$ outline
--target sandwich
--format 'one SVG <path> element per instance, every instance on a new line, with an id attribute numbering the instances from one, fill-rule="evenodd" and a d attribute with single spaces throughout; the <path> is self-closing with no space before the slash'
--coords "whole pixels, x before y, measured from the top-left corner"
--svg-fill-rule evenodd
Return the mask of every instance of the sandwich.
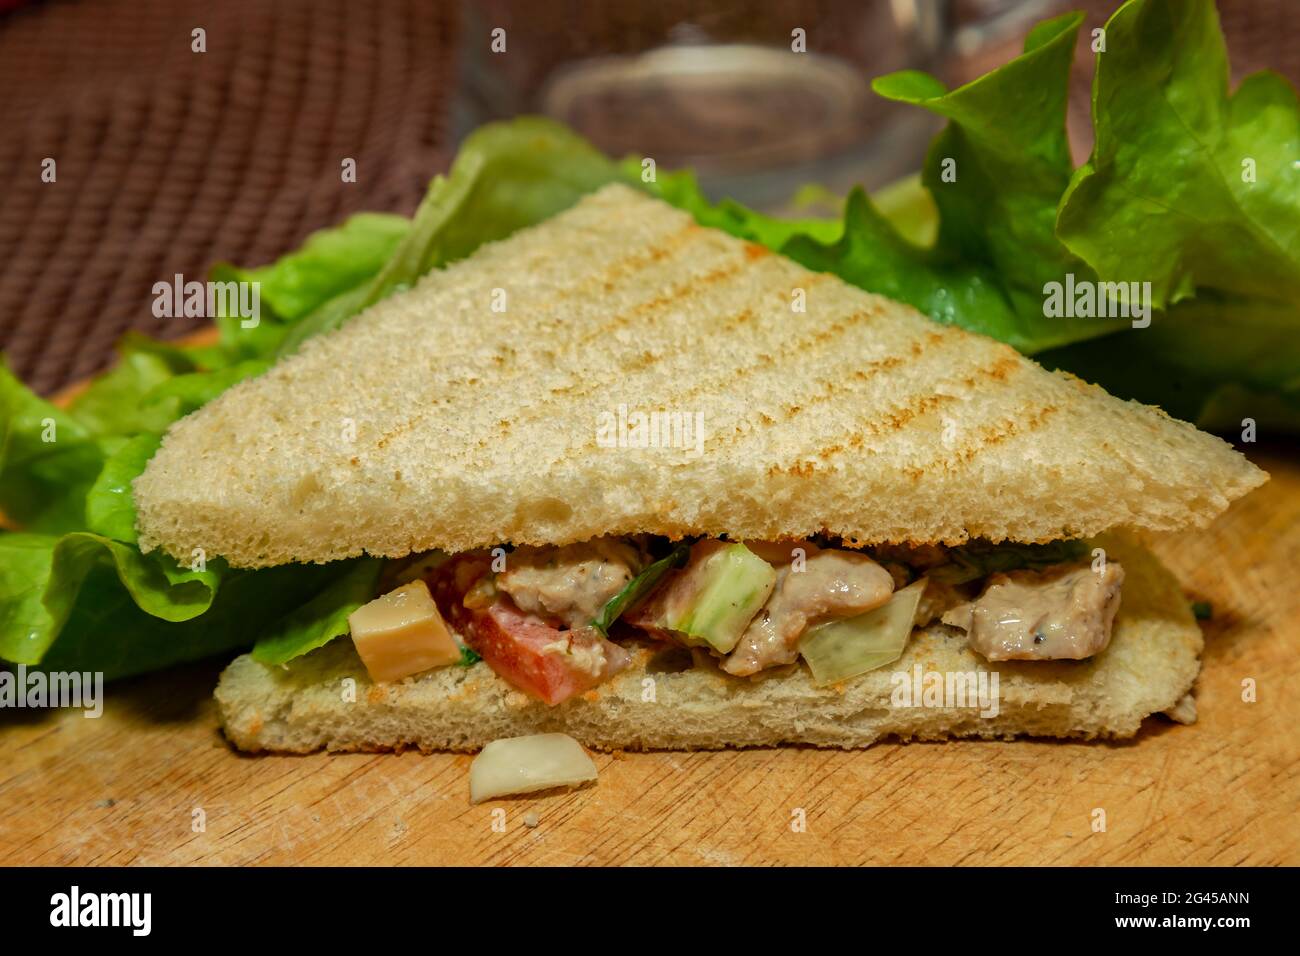
<path id="1" fill-rule="evenodd" d="M 1223 441 L 1150 407 L 1117 399 L 1069 374 L 1047 371 L 1008 346 L 946 324 L 715 229 L 638 190 L 617 183 L 392 295 L 175 423 L 133 487 L 140 547 L 188 562 L 197 554 L 243 569 L 366 557 L 380 565 L 374 583 L 350 605 L 348 634 L 282 664 L 241 655 L 223 673 L 216 692 L 223 731 L 246 751 L 475 750 L 498 738 L 559 731 L 595 749 L 704 749 L 794 743 L 854 749 L 884 738 L 1129 738 L 1152 713 L 1190 722 L 1203 638 L 1176 580 L 1139 541 L 1142 535 L 1204 525 L 1267 477 Z"/>

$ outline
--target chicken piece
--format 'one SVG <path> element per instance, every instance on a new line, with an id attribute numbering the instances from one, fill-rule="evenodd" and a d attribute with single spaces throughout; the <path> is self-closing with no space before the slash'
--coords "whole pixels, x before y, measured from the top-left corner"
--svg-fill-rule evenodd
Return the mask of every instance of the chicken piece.
<path id="1" fill-rule="evenodd" d="M 856 615 L 884 604 L 892 596 L 894 583 L 891 574 L 865 554 L 841 549 L 821 549 L 809 542 L 805 544 L 806 559 L 780 566 L 772 595 L 747 628 L 736 647 L 721 665 L 724 671 L 739 676 L 751 675 L 765 668 L 794 662 L 798 655 L 797 641 L 809 627 L 824 620 Z"/>
<path id="2" fill-rule="evenodd" d="M 550 621 L 557 620 L 572 628 L 588 626 L 597 617 L 607 602 L 621 591 L 644 566 L 644 558 L 638 549 L 624 539 L 602 538 L 588 542 L 557 547 L 519 548 L 506 557 L 506 569 L 495 577 L 495 587 L 509 595 L 520 610 Z"/>
<path id="3" fill-rule="evenodd" d="M 1096 572 L 1087 564 L 1059 564 L 1040 571 L 1019 570 L 991 575 L 983 592 L 976 599 L 945 612 L 942 622 L 968 631 L 971 648 L 990 661 L 1084 659 L 1096 654 L 1108 647 L 1125 571 L 1113 560 Z"/>

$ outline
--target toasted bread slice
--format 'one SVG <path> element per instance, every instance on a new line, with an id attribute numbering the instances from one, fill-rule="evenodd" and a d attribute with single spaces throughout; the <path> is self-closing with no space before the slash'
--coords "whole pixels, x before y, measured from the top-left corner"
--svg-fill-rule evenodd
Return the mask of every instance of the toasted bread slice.
<path id="1" fill-rule="evenodd" d="M 349 640 L 338 640 L 284 667 L 270 667 L 242 655 L 223 672 L 216 694 L 225 733 L 236 746 L 247 751 L 474 750 L 496 738 L 560 730 L 597 749 L 708 749 L 789 743 L 848 748 L 863 747 L 885 737 L 928 740 L 955 737 L 1007 738 L 1019 735 L 1089 738 L 1133 736 L 1146 716 L 1180 707 L 1178 720 L 1190 719 L 1187 695 L 1198 673 L 1202 636 L 1175 579 L 1146 549 L 1126 538 L 1107 536 L 1098 541 L 1127 573 L 1110 647 L 1089 661 L 990 663 L 970 651 L 963 631 L 938 624 L 915 631 L 898 663 L 831 687 L 816 688 L 803 664 L 751 680 L 729 676 L 712 667 L 675 668 L 679 655 L 640 650 L 635 667 L 585 695 L 551 708 L 516 691 L 484 665 L 446 667 L 390 684 L 371 683 Z M 966 707 L 953 697 L 928 706 L 925 688 L 934 684 L 933 673 L 946 685 L 968 676 Z M 905 682 L 914 693 L 918 680 L 922 688 L 919 703 L 896 696 Z M 980 672 L 990 693 L 983 704 L 978 698 Z"/>
<path id="2" fill-rule="evenodd" d="M 240 567 L 327 561 L 366 553 L 391 557 L 434 548 L 457 551 L 499 543 L 562 544 L 606 534 L 729 535 L 743 539 L 800 537 L 825 530 L 857 543 L 896 541 L 958 543 L 970 537 L 1031 542 L 1094 534 L 1118 525 L 1161 530 L 1204 524 L 1267 476 L 1220 440 L 1149 407 L 1120 401 L 1075 378 L 1048 372 L 1004 344 L 933 322 L 911 309 L 693 222 L 686 214 L 626 187 L 609 186 L 557 217 L 480 251 L 378 305 L 174 425 L 134 489 L 141 545 L 188 559 L 196 547 Z M 668 436 L 620 429 L 622 414 L 676 412 Z M 681 428 L 702 424 L 702 441 Z"/>

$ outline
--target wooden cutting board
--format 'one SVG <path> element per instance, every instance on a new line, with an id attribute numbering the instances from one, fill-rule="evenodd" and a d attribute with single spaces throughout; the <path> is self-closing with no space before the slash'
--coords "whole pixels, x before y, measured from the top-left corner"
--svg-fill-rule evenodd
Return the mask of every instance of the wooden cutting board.
<path id="1" fill-rule="evenodd" d="M 223 743 L 210 694 L 221 664 L 197 665 L 110 686 L 103 717 L 23 711 L 0 712 L 0 864 L 725 864 L 1299 864 L 1300 849 L 1300 455 L 1277 446 L 1252 455 L 1274 480 L 1236 505 L 1208 531 L 1170 536 L 1154 545 L 1194 597 L 1214 604 L 1197 696 L 1201 720 L 1190 727 L 1151 717 L 1135 740 L 1118 743 L 1007 742 L 887 743 L 857 753 L 788 748 L 736 752 L 597 755 L 598 785 L 562 795 L 468 804 L 467 755 L 243 756 Z M 1242 701 L 1242 682 L 1255 681 L 1257 701 Z M 1105 832 L 1093 831 L 1099 809 L 1105 813 Z"/>

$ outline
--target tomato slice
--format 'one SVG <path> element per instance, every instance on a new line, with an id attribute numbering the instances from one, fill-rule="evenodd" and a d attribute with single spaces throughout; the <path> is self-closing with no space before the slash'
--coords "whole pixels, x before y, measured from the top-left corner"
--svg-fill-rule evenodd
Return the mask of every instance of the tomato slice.
<path id="1" fill-rule="evenodd" d="M 479 554 L 458 555 L 434 571 L 427 580 L 432 593 L 446 619 L 472 649 L 479 654 L 496 674 L 518 689 L 553 706 L 594 687 L 629 666 L 632 655 L 593 628 L 561 630 L 519 610 L 504 594 L 499 594 L 491 604 L 482 608 L 466 608 L 463 603 L 466 592 L 490 570 L 490 560 Z"/>
<path id="2" fill-rule="evenodd" d="M 517 688 L 553 706 L 597 685 L 627 667 L 632 659 L 627 651 L 606 639 L 592 627 L 561 631 L 521 612 L 503 597 L 485 609 L 471 611 L 467 641 L 498 675 Z"/>

